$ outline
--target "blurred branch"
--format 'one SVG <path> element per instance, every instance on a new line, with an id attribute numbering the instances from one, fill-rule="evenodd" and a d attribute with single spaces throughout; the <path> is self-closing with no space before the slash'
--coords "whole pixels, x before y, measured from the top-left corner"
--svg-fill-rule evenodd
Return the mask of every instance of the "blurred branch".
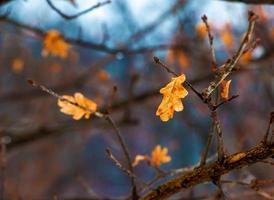
<path id="1" fill-rule="evenodd" d="M 0 6 L 2 6 L 15 0 L 0 0 Z"/>
<path id="2" fill-rule="evenodd" d="M 71 20 L 79 17 L 82 15 L 86 14 L 94 10 L 95 9 L 96 9 L 107 4 L 111 3 L 111 0 L 103 1 L 105 2 L 100 2 L 95 5 L 91 6 L 91 7 L 76 14 L 72 15 L 68 15 L 64 13 L 54 5 L 51 1 L 52 0 L 46 0 L 49 6 L 57 13 L 62 17 L 67 20 Z"/>
<path id="3" fill-rule="evenodd" d="M 233 2 L 237 2 L 249 4 L 274 4 L 274 0 L 221 0 L 224 1 Z"/>

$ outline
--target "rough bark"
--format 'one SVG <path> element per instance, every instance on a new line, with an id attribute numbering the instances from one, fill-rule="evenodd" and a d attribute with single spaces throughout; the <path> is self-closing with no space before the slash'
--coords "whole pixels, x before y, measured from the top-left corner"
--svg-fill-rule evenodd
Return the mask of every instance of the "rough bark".
<path id="1" fill-rule="evenodd" d="M 263 144 L 265 143 L 261 143 L 256 146 L 246 151 L 236 153 L 227 157 L 222 163 L 218 162 L 217 161 L 213 163 L 203 167 L 196 168 L 192 171 L 181 176 L 168 181 L 159 186 L 155 189 L 151 191 L 141 198 L 143 200 L 156 200 L 165 199 L 179 192 L 183 189 L 190 188 L 196 185 L 207 182 L 213 182 L 219 177 L 232 171 L 233 170 L 238 169 L 249 166 L 253 164 L 274 156 L 274 144 L 269 145 Z"/>

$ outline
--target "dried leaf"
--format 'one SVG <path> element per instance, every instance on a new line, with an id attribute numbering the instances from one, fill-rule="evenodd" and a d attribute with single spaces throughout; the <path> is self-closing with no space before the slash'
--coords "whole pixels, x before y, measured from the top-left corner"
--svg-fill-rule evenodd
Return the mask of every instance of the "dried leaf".
<path id="1" fill-rule="evenodd" d="M 165 148 L 163 148 L 159 145 L 157 145 L 154 149 L 151 154 L 150 163 L 153 166 L 158 167 L 162 164 L 167 163 L 171 161 L 171 157 L 168 154 L 168 150 L 165 146 Z"/>
<path id="2" fill-rule="evenodd" d="M 24 68 L 24 61 L 20 58 L 16 58 L 13 60 L 12 67 L 12 71 L 16 73 L 21 73 Z"/>
<path id="3" fill-rule="evenodd" d="M 91 114 L 95 112 L 97 108 L 97 104 L 91 100 L 85 97 L 80 93 L 75 93 L 74 96 L 69 96 L 65 95 L 61 97 L 64 99 L 58 99 L 58 104 L 61 108 L 60 111 L 68 115 L 72 115 L 73 119 L 78 120 L 82 118 L 83 116 L 87 119 L 89 118 Z"/>
<path id="4" fill-rule="evenodd" d="M 160 93 L 164 95 L 162 101 L 157 110 L 156 113 L 157 116 L 160 116 L 161 120 L 165 122 L 172 118 L 173 118 L 174 111 L 178 112 L 183 110 L 182 98 L 186 97 L 188 94 L 187 90 L 182 86 L 182 84 L 185 80 L 185 76 L 183 73 L 182 75 L 175 78 L 172 78 L 171 82 L 169 83 L 164 87 L 160 89 Z"/>
<path id="5" fill-rule="evenodd" d="M 252 58 L 252 53 L 253 52 L 249 51 L 244 54 L 242 56 L 239 61 L 240 64 L 245 64 L 249 62 Z"/>
<path id="6" fill-rule="evenodd" d="M 229 25 L 226 26 L 222 29 L 220 33 L 220 37 L 224 45 L 229 48 L 232 48 L 234 44 L 234 40 L 233 35 L 231 29 Z"/>
<path id="7" fill-rule="evenodd" d="M 150 156 L 146 155 L 138 155 L 136 156 L 134 161 L 132 165 L 135 167 L 136 166 L 142 161 L 148 161 L 148 162 L 151 166 L 158 167 L 162 164 L 167 163 L 171 161 L 171 157 L 168 154 L 168 150 L 167 148 L 163 148 L 159 145 L 157 145 L 152 151 Z"/>
<path id="8" fill-rule="evenodd" d="M 105 70 L 102 69 L 100 70 L 96 73 L 97 78 L 102 81 L 106 81 L 109 80 L 110 76 L 109 73 Z"/>
<path id="9" fill-rule="evenodd" d="M 61 58 L 65 58 L 69 55 L 68 54 L 70 47 L 70 45 L 66 43 L 62 37 L 61 33 L 56 30 L 49 30 L 45 35 L 43 43 L 44 47 L 43 45 L 42 55 L 45 56 L 51 55 L 60 57 Z"/>
<path id="10" fill-rule="evenodd" d="M 223 80 L 222 83 L 221 82 L 223 88 L 221 94 L 220 94 L 223 99 L 227 100 L 229 96 L 229 91 L 231 80 L 226 81 L 228 80 Z"/>
<path id="11" fill-rule="evenodd" d="M 204 38 L 205 38 L 207 34 L 207 30 L 205 24 L 201 22 L 200 24 L 199 22 L 196 26 L 196 31 L 199 36 L 199 37 Z"/>

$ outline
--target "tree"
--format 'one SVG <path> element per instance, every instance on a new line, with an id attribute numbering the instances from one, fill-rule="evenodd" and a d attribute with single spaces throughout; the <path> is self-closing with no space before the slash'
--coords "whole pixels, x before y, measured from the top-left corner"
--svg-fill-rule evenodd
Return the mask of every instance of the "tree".
<path id="1" fill-rule="evenodd" d="M 136 17 L 131 4 L 127 2 L 102 1 L 83 8 L 80 1 L 68 1 L 62 2 L 43 0 L 44 5 L 48 6 L 48 19 L 35 17 L 38 12 L 28 13 L 31 20 L 27 22 L 10 6 L 21 5 L 16 1 L 10 4 L 3 2 L 1 21 L 1 83 L 0 101 L 2 121 L 1 130 L 1 199 L 32 199 L 36 198 L 61 199 L 165 199 L 170 197 L 175 199 L 234 198 L 239 199 L 252 197 L 257 198 L 273 199 L 273 166 L 274 146 L 273 123 L 274 117 L 273 104 L 273 29 L 270 25 L 274 20 L 269 7 L 251 7 L 253 11 L 247 11 L 247 18 L 237 19 L 242 23 L 216 25 L 212 19 L 204 14 L 198 22 L 191 14 L 193 10 L 187 1 L 179 0 L 169 3 L 157 18 L 142 26 L 137 22 L 146 20 L 140 16 Z M 101 30 L 88 36 L 89 31 L 96 28 L 96 22 L 91 27 L 86 19 L 80 29 L 76 30 L 87 16 L 108 7 L 115 11 L 123 23 L 101 25 Z M 214 191 L 205 184 L 209 183 L 214 187 Z M 52 13 L 53 21 L 47 22 Z M 26 1 L 22 5 L 32 4 Z M 170 26 L 164 23 L 172 22 Z"/>

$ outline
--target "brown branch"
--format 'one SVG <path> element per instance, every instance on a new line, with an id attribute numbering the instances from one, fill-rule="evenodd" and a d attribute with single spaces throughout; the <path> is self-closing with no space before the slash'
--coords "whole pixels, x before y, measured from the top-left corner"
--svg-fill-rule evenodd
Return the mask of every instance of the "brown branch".
<path id="1" fill-rule="evenodd" d="M 123 166 L 113 154 L 110 149 L 106 149 L 106 153 L 108 157 L 115 165 L 119 169 L 123 172 L 128 176 L 130 177 L 134 177 L 136 180 L 136 176 L 130 171 Z"/>
<path id="2" fill-rule="evenodd" d="M 223 66 L 217 69 L 214 80 L 212 81 L 206 89 L 204 89 L 203 93 L 202 93 L 205 99 L 208 99 L 213 91 L 217 88 L 224 79 L 231 73 L 233 69 L 236 65 L 248 46 L 251 40 L 254 29 L 256 18 L 257 20 L 257 16 L 254 13 L 250 11 L 249 14 L 249 18 L 248 16 L 249 23 L 247 31 L 238 50 L 234 56 L 229 60 Z"/>
<path id="3" fill-rule="evenodd" d="M 140 199 L 145 200 L 158 200 L 165 199 L 184 189 L 189 188 L 202 183 L 210 181 L 215 177 L 219 177 L 232 171 L 238 169 L 248 166 L 274 156 L 274 144 L 268 145 L 261 143 L 246 151 L 236 153 L 225 158 L 223 163 L 218 162 L 218 161 L 203 167 L 196 168 L 192 171 L 188 173 L 177 178 L 175 178 L 162 184 L 155 189 L 149 192 Z"/>
<path id="4" fill-rule="evenodd" d="M 117 53 L 121 53 L 127 55 L 142 54 L 155 51 L 157 50 L 176 49 L 181 49 L 185 47 L 184 45 L 180 44 L 164 44 L 134 48 L 130 48 L 125 45 L 123 47 L 113 48 L 109 47 L 104 44 L 100 43 L 99 44 L 94 42 L 88 41 L 83 40 L 78 38 L 79 39 L 64 37 L 63 38 L 67 43 L 81 47 L 103 52 L 110 54 L 116 55 Z M 31 31 L 41 38 L 43 38 L 46 33 L 46 31 L 40 28 L 36 27 L 26 24 L 21 23 L 12 19 L 8 18 L 6 14 L 1 17 L 0 16 L 0 20 L 19 28 Z M 147 33 L 142 35 L 143 36 L 144 36 L 149 32 L 145 32 Z"/>
<path id="5" fill-rule="evenodd" d="M 215 71 L 217 70 L 217 65 L 215 53 L 214 46 L 213 44 L 214 38 L 211 32 L 211 30 L 207 20 L 207 16 L 205 15 L 204 14 L 201 18 L 204 23 L 205 24 L 208 35 L 209 45 L 210 43 L 210 48 L 212 59 L 212 70 Z"/>
<path id="6" fill-rule="evenodd" d="M 120 146 L 121 144 L 122 149 L 127 161 L 129 171 L 133 174 L 134 174 L 134 170 L 133 169 L 131 155 L 130 157 L 129 151 L 127 147 L 123 137 L 119 129 L 109 114 L 105 115 L 104 114 L 104 119 L 112 126 L 115 131 L 115 133 L 118 139 Z M 135 176 L 131 176 L 132 192 L 132 198 L 133 200 L 138 199 L 138 195 L 137 190 Z"/>
<path id="7" fill-rule="evenodd" d="M 267 144 L 268 142 L 268 140 L 267 142 L 269 136 L 272 124 L 274 121 L 274 111 L 270 113 L 270 117 L 266 133 L 264 137 L 262 142 Z M 272 134 L 273 134 L 270 140 L 269 143 L 273 142 L 272 139 L 273 139 L 274 131 L 274 130 L 272 130 Z"/>
<path id="8" fill-rule="evenodd" d="M 100 2 L 95 5 L 91 6 L 91 7 L 76 14 L 72 15 L 68 15 L 64 13 L 54 5 L 51 1 L 52 0 L 46 0 L 48 4 L 51 8 L 52 9 L 62 17 L 67 20 L 71 20 L 79 17 L 82 15 L 86 14 L 91 11 L 100 7 L 108 4 L 111 3 L 111 0 L 103 1 L 105 2 Z"/>
<path id="9" fill-rule="evenodd" d="M 204 166 L 206 163 L 207 158 L 211 142 L 212 142 L 212 140 L 214 129 L 214 122 L 212 121 L 210 130 L 208 136 L 206 146 L 204 151 L 201 155 L 200 166 Z"/>
<path id="10" fill-rule="evenodd" d="M 38 84 L 34 81 L 32 80 L 28 80 L 28 83 L 34 87 L 35 87 L 47 93 L 56 98 L 74 105 L 82 109 L 94 114 L 96 117 L 104 119 L 111 125 L 118 139 L 118 141 L 126 158 L 128 165 L 128 167 L 131 173 L 135 173 L 133 171 L 132 160 L 130 156 L 129 151 L 127 147 L 123 137 L 119 129 L 114 121 L 111 117 L 110 114 L 106 114 L 96 111 L 91 110 L 88 108 L 84 106 L 80 105 L 76 102 L 76 103 L 64 98 L 52 90 L 48 88 L 43 85 Z M 133 199 L 137 199 L 138 197 L 136 185 L 135 177 L 131 177 L 132 189 L 132 197 Z"/>

